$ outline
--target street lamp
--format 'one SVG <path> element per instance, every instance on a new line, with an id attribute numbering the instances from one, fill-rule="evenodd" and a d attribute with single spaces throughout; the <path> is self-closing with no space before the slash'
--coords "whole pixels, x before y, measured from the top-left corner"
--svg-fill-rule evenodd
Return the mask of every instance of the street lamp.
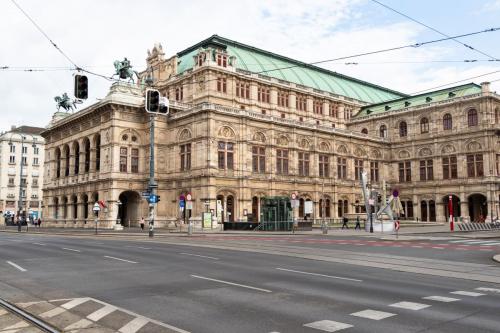
<path id="1" fill-rule="evenodd" d="M 370 233 L 373 233 L 373 212 L 374 200 L 372 196 L 372 185 L 370 182 L 369 186 L 370 190 L 369 197 L 368 202 L 369 200 L 370 213 L 369 211 L 370 223 Z"/>
<path id="2" fill-rule="evenodd" d="M 95 202 L 94 206 L 93 207 L 93 211 L 95 215 L 95 234 L 97 235 L 98 218 L 98 215 L 100 210 L 100 206 L 98 202 Z"/>
<path id="3" fill-rule="evenodd" d="M 8 143 L 11 148 L 13 145 L 12 138 L 15 134 L 19 134 L 21 137 L 21 159 L 20 163 L 19 186 L 19 192 L 18 215 L 18 232 L 22 231 L 21 230 L 21 221 L 20 216 L 22 211 L 23 203 L 23 198 L 22 194 L 23 194 L 22 190 L 23 186 L 22 182 L 23 172 L 23 167 L 24 165 L 23 160 L 24 148 L 24 144 L 26 137 L 26 136 L 30 136 L 32 140 L 32 147 L 35 148 L 36 146 L 36 138 L 31 135 L 27 135 L 18 133 L 12 133 L 9 139 Z M 29 223 L 27 221 L 27 231 L 28 229 L 28 225 Z M 26 186 L 27 184 L 28 183 L 24 184 Z"/>

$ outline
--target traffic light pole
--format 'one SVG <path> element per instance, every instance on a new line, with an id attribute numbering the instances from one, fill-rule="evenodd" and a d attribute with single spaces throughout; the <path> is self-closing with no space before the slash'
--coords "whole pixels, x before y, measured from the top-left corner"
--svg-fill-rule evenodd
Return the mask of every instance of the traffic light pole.
<path id="1" fill-rule="evenodd" d="M 155 181 L 155 173 L 154 168 L 155 164 L 154 151 L 154 139 L 155 119 L 155 115 L 151 114 L 150 117 L 150 170 L 149 189 L 150 195 L 153 196 L 156 194 L 157 185 Z M 149 237 L 154 237 L 154 228 L 155 210 L 156 202 L 152 203 L 149 203 Z"/>

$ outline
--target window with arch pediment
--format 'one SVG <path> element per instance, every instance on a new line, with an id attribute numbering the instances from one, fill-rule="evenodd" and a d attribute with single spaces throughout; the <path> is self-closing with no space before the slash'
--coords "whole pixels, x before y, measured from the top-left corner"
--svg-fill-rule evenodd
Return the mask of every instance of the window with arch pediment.
<path id="1" fill-rule="evenodd" d="M 468 127 L 478 126 L 478 114 L 476 109 L 470 109 L 469 111 L 468 109 L 467 115 Z"/>
<path id="2" fill-rule="evenodd" d="M 388 135 L 387 130 L 387 126 L 385 125 L 381 125 L 379 129 L 379 136 L 382 138 L 387 138 Z"/>
<path id="3" fill-rule="evenodd" d="M 429 131 L 429 122 L 428 118 L 425 117 L 421 119 L 420 124 L 421 133 L 428 133 Z"/>
<path id="4" fill-rule="evenodd" d="M 448 113 L 443 116 L 443 129 L 446 130 L 451 130 L 452 128 L 452 118 L 451 114 Z"/>
<path id="5" fill-rule="evenodd" d="M 367 135 L 368 133 L 368 129 L 367 128 L 363 128 L 361 131 L 361 133 Z"/>
<path id="6" fill-rule="evenodd" d="M 408 134 L 408 130 L 406 121 L 401 121 L 399 125 L 399 133 L 400 137 L 406 137 Z"/>

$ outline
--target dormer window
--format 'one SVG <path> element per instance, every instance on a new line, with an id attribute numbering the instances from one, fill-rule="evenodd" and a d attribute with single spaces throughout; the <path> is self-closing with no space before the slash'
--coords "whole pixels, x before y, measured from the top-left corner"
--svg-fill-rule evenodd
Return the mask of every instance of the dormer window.
<path id="1" fill-rule="evenodd" d="M 199 55 L 198 53 L 197 62 L 198 66 L 202 66 L 206 59 L 206 53 L 200 53 Z"/>
<path id="2" fill-rule="evenodd" d="M 227 67 L 227 58 L 228 58 L 226 54 L 217 54 L 217 64 L 218 66 Z"/>

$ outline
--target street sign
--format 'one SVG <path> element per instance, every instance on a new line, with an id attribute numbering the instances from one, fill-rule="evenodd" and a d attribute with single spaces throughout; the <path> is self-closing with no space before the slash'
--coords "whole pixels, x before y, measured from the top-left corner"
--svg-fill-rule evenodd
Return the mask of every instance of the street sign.
<path id="1" fill-rule="evenodd" d="M 181 201 L 185 201 L 185 197 L 182 193 L 179 197 L 180 202 Z"/>
<path id="2" fill-rule="evenodd" d="M 374 199 L 370 199 L 368 200 L 369 204 L 370 205 L 374 205 Z"/>
<path id="3" fill-rule="evenodd" d="M 157 203 L 158 201 L 158 196 L 156 195 L 150 195 L 148 201 L 150 203 Z"/>
<path id="4" fill-rule="evenodd" d="M 392 193 L 394 197 L 398 197 L 399 195 L 399 190 L 398 189 L 394 189 Z"/>
<path id="5" fill-rule="evenodd" d="M 181 201 L 179 201 L 179 206 L 180 208 L 184 208 L 185 206 L 185 201 L 183 200 Z"/>
<path id="6" fill-rule="evenodd" d="M 296 193 L 292 193 L 291 195 L 291 199 L 294 200 L 296 199 Z"/>
<path id="7" fill-rule="evenodd" d="M 189 192 L 186 196 L 186 200 L 189 201 L 193 200 L 192 199 L 192 197 L 190 193 Z"/>
<path id="8" fill-rule="evenodd" d="M 93 211 L 96 213 L 100 211 L 101 210 L 100 205 L 96 202 L 93 207 Z"/>
<path id="9" fill-rule="evenodd" d="M 291 203 L 292 208 L 298 208 L 300 204 L 299 201 L 300 200 L 293 199 L 292 198 Z"/>
<path id="10" fill-rule="evenodd" d="M 400 228 L 400 220 L 399 222 L 398 220 L 394 222 L 394 226 L 396 231 L 398 231 Z"/>
<path id="11" fill-rule="evenodd" d="M 148 197 L 152 194 L 148 191 L 143 191 L 142 194 L 143 197 Z"/>
<path id="12" fill-rule="evenodd" d="M 191 201 L 187 201 L 186 204 L 186 209 L 191 210 L 193 209 L 193 202 Z"/>

